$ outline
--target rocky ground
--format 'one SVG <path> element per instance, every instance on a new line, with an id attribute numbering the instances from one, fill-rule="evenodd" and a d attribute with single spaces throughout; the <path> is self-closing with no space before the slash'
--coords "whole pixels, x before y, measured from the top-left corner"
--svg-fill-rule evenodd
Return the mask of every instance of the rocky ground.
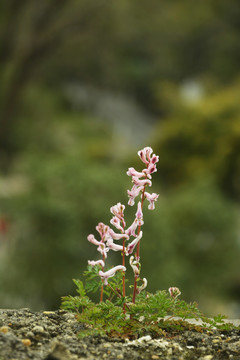
<path id="1" fill-rule="evenodd" d="M 177 334 L 168 334 L 164 337 L 156 339 L 152 339 L 149 335 L 136 340 L 129 340 L 115 339 L 101 336 L 87 337 L 80 339 L 77 334 L 81 331 L 81 326 L 76 320 L 74 315 L 61 310 L 52 312 L 47 311 L 43 312 L 32 312 L 28 309 L 14 310 L 9 310 L 0 310 L 0 360 L 20 360 L 24 359 L 49 360 L 87 360 L 104 359 L 113 360 L 122 359 L 131 360 L 135 359 L 140 360 L 160 359 L 183 360 L 216 360 L 225 359 L 240 360 L 240 331 L 236 330 L 228 332 L 221 332 L 215 331 L 207 333 L 201 333 L 193 331 L 187 331 Z"/>

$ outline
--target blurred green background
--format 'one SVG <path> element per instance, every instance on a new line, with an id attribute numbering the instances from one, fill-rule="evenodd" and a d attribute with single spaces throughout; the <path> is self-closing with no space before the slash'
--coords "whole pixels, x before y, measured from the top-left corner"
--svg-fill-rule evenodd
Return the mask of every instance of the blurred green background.
<path id="1" fill-rule="evenodd" d="M 95 233 L 95 227 L 100 220 L 108 224 L 111 217 L 109 209 L 118 202 L 127 203 L 127 190 L 132 186 L 126 171 L 131 165 L 141 170 L 141 164 L 136 154 L 143 146 L 151 146 L 160 159 L 157 172 L 153 178 L 153 192 L 161 193 L 154 212 L 145 209 L 144 237 L 142 243 L 142 275 L 147 277 L 150 291 L 178 286 L 185 300 L 197 300 L 202 310 L 211 315 L 221 312 L 236 317 L 240 314 L 240 275 L 239 271 L 240 229 L 239 223 L 240 201 L 240 0 L 167 1 L 159 0 L 123 0 L 119 1 L 99 0 L 1 0 L 0 9 L 0 308 L 30 307 L 35 310 L 58 308 L 61 296 L 75 293 L 71 278 L 80 278 L 88 260 L 98 258 L 95 247 L 87 242 L 87 234 Z M 130 223 L 135 210 L 129 208 L 126 212 Z M 119 264 L 119 257 L 115 253 L 112 263 Z"/>

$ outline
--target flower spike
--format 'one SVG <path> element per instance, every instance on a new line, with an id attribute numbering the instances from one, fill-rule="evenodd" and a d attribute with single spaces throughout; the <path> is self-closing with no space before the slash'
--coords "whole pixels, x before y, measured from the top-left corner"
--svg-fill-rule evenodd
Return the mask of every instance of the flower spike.
<path id="1" fill-rule="evenodd" d="M 131 189 L 127 191 L 129 199 L 127 205 L 134 206 L 136 197 L 140 196 L 140 201 L 137 202 L 137 209 L 135 215 L 135 219 L 129 227 L 126 226 L 124 215 L 125 206 L 119 202 L 110 208 L 112 215 L 110 222 L 118 232 L 116 232 L 107 225 L 101 222 L 95 227 L 101 238 L 99 242 L 92 233 L 87 237 L 88 241 L 97 246 L 97 250 L 102 254 L 102 260 L 92 261 L 87 261 L 90 266 L 100 265 L 101 269 L 99 272 L 102 282 L 100 298 L 100 302 L 103 301 L 103 285 L 108 285 L 108 278 L 114 276 L 117 271 L 126 271 L 125 262 L 125 258 L 134 252 L 134 256 L 131 256 L 129 261 L 134 273 L 134 281 L 132 302 L 135 303 L 136 295 L 146 288 L 147 282 L 146 278 L 141 279 L 142 284 L 139 288 L 137 285 L 140 278 L 140 243 L 143 233 L 140 229 L 144 223 L 143 218 L 143 204 L 145 199 L 149 202 L 148 209 L 153 210 L 155 207 L 155 202 L 159 196 L 156 192 L 151 194 L 145 189 L 152 186 L 152 174 L 157 171 L 156 163 L 159 161 L 159 157 L 154 154 L 151 147 L 146 147 L 137 152 L 145 167 L 141 172 L 132 167 L 128 168 L 127 175 L 131 177 L 133 185 Z M 120 251 L 122 255 L 122 264 L 104 272 L 105 262 L 107 254 L 110 250 L 115 251 Z M 122 295 L 125 299 L 125 274 L 122 275 Z M 174 289 L 173 294 L 170 292 L 170 296 L 179 296 Z M 126 302 L 123 305 L 123 312 L 125 313 Z M 120 243 L 114 243 L 115 240 L 120 241 Z M 133 240 L 129 241 L 132 236 Z"/>

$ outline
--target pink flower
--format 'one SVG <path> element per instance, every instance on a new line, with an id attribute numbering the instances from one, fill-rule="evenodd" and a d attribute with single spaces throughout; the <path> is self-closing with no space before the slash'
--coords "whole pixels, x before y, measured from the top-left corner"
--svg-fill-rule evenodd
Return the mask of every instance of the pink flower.
<path id="1" fill-rule="evenodd" d="M 123 232 L 124 230 L 122 226 L 121 227 L 121 222 L 119 218 L 115 216 L 110 220 L 110 223 L 116 227 L 117 230 L 118 228 L 118 230 Z"/>
<path id="2" fill-rule="evenodd" d="M 129 238 L 130 237 L 126 234 L 122 233 L 118 234 L 116 233 L 111 229 L 109 229 L 109 233 L 107 234 L 111 235 L 109 236 L 115 240 L 119 240 L 125 238 L 127 241 Z"/>
<path id="3" fill-rule="evenodd" d="M 143 170 L 144 174 L 146 175 L 150 178 L 152 178 L 151 175 L 152 173 L 157 172 L 157 169 L 155 164 L 150 163 L 148 167 L 148 168 Z"/>
<path id="4" fill-rule="evenodd" d="M 129 243 L 126 249 L 126 254 L 127 256 L 131 254 L 132 254 L 133 251 L 137 244 L 140 240 L 142 237 L 143 232 L 141 230 L 139 234 L 130 244 Z"/>
<path id="5" fill-rule="evenodd" d="M 134 256 L 131 256 L 129 262 L 129 263 L 132 268 L 134 275 L 135 276 L 139 276 L 140 273 L 139 264 L 135 259 L 134 261 Z"/>
<path id="6" fill-rule="evenodd" d="M 144 173 L 143 172 L 139 172 L 137 171 L 132 167 L 128 169 L 127 174 L 127 175 L 132 177 L 133 176 L 140 178 L 144 176 Z"/>
<path id="7" fill-rule="evenodd" d="M 138 154 L 141 160 L 142 160 L 148 167 L 150 163 L 155 164 L 159 161 L 159 157 L 154 154 L 152 154 L 153 151 L 151 147 L 145 147 L 145 148 L 139 151 Z"/>
<path id="8" fill-rule="evenodd" d="M 151 163 L 154 164 L 156 164 L 159 160 L 159 156 L 156 156 L 154 153 L 151 159 Z"/>
<path id="9" fill-rule="evenodd" d="M 104 243 L 101 242 L 97 249 L 104 258 L 104 259 L 107 258 L 107 253 L 109 250 L 110 249 L 106 247 Z"/>
<path id="10" fill-rule="evenodd" d="M 149 164 L 150 160 L 150 155 L 151 155 L 153 151 L 151 147 L 145 147 L 145 148 L 139 151 L 138 150 L 138 154 L 141 160 L 147 165 Z"/>
<path id="11" fill-rule="evenodd" d="M 141 202 L 139 200 L 138 205 L 137 211 L 136 213 L 136 217 L 138 226 L 140 226 L 144 224 L 143 219 L 143 215 Z"/>
<path id="12" fill-rule="evenodd" d="M 103 266 L 102 267 L 103 269 L 105 265 L 103 260 L 92 261 L 88 260 L 88 264 L 92 266 L 99 265 Z"/>
<path id="13" fill-rule="evenodd" d="M 118 203 L 110 208 L 110 212 L 114 215 L 114 219 L 115 217 L 119 219 L 121 221 L 118 224 L 118 226 L 121 226 L 121 222 L 122 224 L 123 229 L 126 225 L 124 218 L 124 214 L 125 206 L 119 202 L 120 203 Z"/>
<path id="14" fill-rule="evenodd" d="M 132 167 L 128 169 L 127 174 L 128 175 L 132 177 L 132 181 L 134 185 L 130 191 L 128 189 L 128 194 L 129 198 L 128 205 L 133 206 L 135 202 L 135 198 L 139 195 L 140 191 L 145 191 L 145 185 L 152 186 L 152 183 L 150 179 L 152 178 L 151 174 L 157 171 L 156 164 L 159 160 L 159 157 L 154 154 L 153 155 L 153 151 L 151 147 L 145 147 L 145 148 L 137 152 L 141 160 L 146 164 L 146 168 L 142 170 L 142 172 L 137 171 Z M 154 205 L 153 201 L 156 201 L 151 199 L 151 203 L 150 204 L 149 209 L 154 209 Z"/>
<path id="15" fill-rule="evenodd" d="M 108 257 L 107 256 L 107 253 L 109 250 L 105 245 L 103 241 L 97 241 L 94 236 L 93 234 L 89 234 L 87 238 L 89 242 L 90 242 L 95 245 L 98 246 L 97 251 L 99 251 L 104 258 Z"/>
<path id="16" fill-rule="evenodd" d="M 114 207 L 113 205 L 110 209 L 110 212 L 115 216 L 119 218 L 121 220 L 123 220 L 124 216 L 124 214 L 125 206 L 119 202 L 120 203 L 117 203 Z"/>
<path id="17" fill-rule="evenodd" d="M 101 242 L 96 240 L 93 234 L 89 234 L 91 235 L 88 235 L 87 240 L 88 238 L 88 241 L 97 246 L 98 246 L 102 243 Z"/>
<path id="18" fill-rule="evenodd" d="M 123 251 L 123 247 L 124 246 L 120 245 L 114 243 L 112 238 L 110 238 L 107 240 L 108 248 L 114 251 Z"/>
<path id="19" fill-rule="evenodd" d="M 96 229 L 99 233 L 101 237 L 101 240 L 104 241 L 109 228 L 109 226 L 108 226 L 103 223 L 99 223 L 96 227 Z"/>
<path id="20" fill-rule="evenodd" d="M 151 194 L 147 192 L 145 192 L 146 199 L 149 201 L 148 209 L 150 210 L 154 210 L 155 208 L 155 203 L 153 202 L 157 201 L 157 200 L 159 196 L 158 194 L 154 193 Z"/>
<path id="21" fill-rule="evenodd" d="M 142 180 L 137 177 L 133 176 L 132 179 L 132 183 L 133 181 L 134 185 L 139 186 L 143 186 L 147 185 L 152 186 L 152 184 L 151 180 L 147 179 L 142 179 Z"/>
<path id="22" fill-rule="evenodd" d="M 131 236 L 135 236 L 136 238 L 136 236 L 135 232 L 138 226 L 138 222 L 137 219 L 135 219 L 132 224 L 129 228 L 125 230 L 125 232 L 129 237 Z"/>
<path id="23" fill-rule="evenodd" d="M 126 267 L 121 265 L 117 265 L 119 266 L 116 266 L 109 270 L 105 272 L 104 272 L 100 270 L 99 272 L 99 276 L 104 280 L 104 285 L 108 285 L 108 278 L 113 277 L 115 275 L 116 271 L 117 271 L 121 270 L 125 272 L 126 271 Z"/>
<path id="24" fill-rule="evenodd" d="M 152 176 L 151 175 L 154 171 L 150 171 L 150 169 L 143 169 L 143 171 L 142 171 L 144 175 L 145 179 L 147 176 L 148 179 L 152 179 Z M 158 170 L 154 170 L 156 171 Z"/>
<path id="25" fill-rule="evenodd" d="M 135 203 L 135 198 L 139 195 L 140 191 L 142 191 L 144 187 L 143 186 L 139 186 L 139 187 L 135 185 L 133 185 L 132 189 L 127 191 L 128 193 L 129 198 L 128 205 L 133 206 Z"/>

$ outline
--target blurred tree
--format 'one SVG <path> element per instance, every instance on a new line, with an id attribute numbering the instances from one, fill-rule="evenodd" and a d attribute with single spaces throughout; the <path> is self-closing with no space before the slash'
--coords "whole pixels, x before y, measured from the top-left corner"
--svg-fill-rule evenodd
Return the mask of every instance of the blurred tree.
<path id="1" fill-rule="evenodd" d="M 238 0 L 220 1 L 205 0 L 194 4 L 191 0 L 164 2 L 156 0 L 138 2 L 132 1 L 110 2 L 106 0 L 45 0 L 40 2 L 27 0 L 2 0 L 0 6 L 0 75 L 2 80 L 0 87 L 0 152 L 2 160 L 9 154 L 17 150 L 17 134 L 14 128 L 21 110 L 20 103 L 24 96 L 24 90 L 31 82 L 48 84 L 57 89 L 67 81 L 80 81 L 129 93 L 135 97 L 151 111 L 161 113 L 162 109 L 155 97 L 155 84 L 166 79 L 173 82 L 180 82 L 185 79 L 192 78 L 216 77 L 222 84 L 231 82 L 239 72 L 240 49 L 238 40 L 240 31 L 239 20 L 240 7 Z"/>
<path id="2" fill-rule="evenodd" d="M 18 116 L 20 101 L 24 94 L 24 90 L 30 81 L 36 81 L 42 77 L 46 78 L 46 65 L 51 57 L 56 53 L 56 49 L 63 46 L 69 39 L 73 35 L 82 35 L 94 23 L 96 14 L 101 10 L 106 1 L 95 0 L 85 1 L 63 0 L 33 1 L 25 0 L 21 1 L 15 0 L 3 0 L 0 5 L 0 75 L 2 79 L 0 89 L 0 156 L 7 167 L 9 159 L 8 156 L 13 152 L 17 150 L 15 140 L 17 135 L 14 130 Z M 41 72 L 38 71 L 41 66 Z"/>
<path id="3" fill-rule="evenodd" d="M 181 96 L 180 88 L 167 86 L 167 92 L 166 103 L 170 113 L 168 118 L 159 124 L 158 130 L 155 134 L 155 151 L 160 154 L 161 162 L 162 181 L 167 188 L 178 187 L 194 180 L 208 176 L 212 176 L 215 180 L 216 184 L 229 196 L 235 200 L 240 200 L 240 150 L 239 146 L 240 140 L 240 84 L 238 80 L 231 86 L 218 89 L 211 94 L 207 94 L 195 104 L 186 102 Z M 162 88 L 161 97 L 164 92 L 164 88 Z"/>

